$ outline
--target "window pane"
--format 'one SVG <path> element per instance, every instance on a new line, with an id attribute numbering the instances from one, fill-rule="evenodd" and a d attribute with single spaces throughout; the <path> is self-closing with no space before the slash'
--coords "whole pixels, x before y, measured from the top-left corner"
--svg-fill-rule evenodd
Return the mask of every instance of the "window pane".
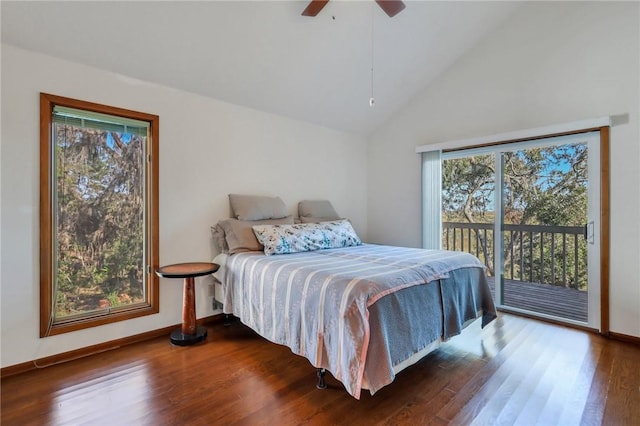
<path id="1" fill-rule="evenodd" d="M 147 137 L 137 127 L 134 133 L 127 133 L 125 125 L 118 125 L 118 117 L 112 117 L 100 127 L 95 115 L 86 117 L 87 126 L 79 110 L 72 121 L 57 117 L 53 125 L 55 154 L 54 253 L 54 272 L 55 322 L 88 314 L 145 303 L 147 299 L 145 276 L 144 230 L 145 226 L 145 187 L 144 162 Z"/>
<path id="2" fill-rule="evenodd" d="M 494 238 L 495 208 L 494 203 L 495 191 L 494 154 L 465 154 L 455 153 L 448 154 L 442 162 L 442 247 L 447 250 L 466 251 L 476 256 L 486 265 L 488 276 L 495 277 L 495 269 L 493 252 Z"/>

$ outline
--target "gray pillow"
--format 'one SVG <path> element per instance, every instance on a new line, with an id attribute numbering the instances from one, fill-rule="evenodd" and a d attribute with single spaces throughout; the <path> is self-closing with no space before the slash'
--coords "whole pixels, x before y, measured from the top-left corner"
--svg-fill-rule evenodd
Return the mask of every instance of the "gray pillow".
<path id="1" fill-rule="evenodd" d="M 245 221 L 232 218 L 219 221 L 218 224 L 224 231 L 225 235 L 225 239 L 228 245 L 228 253 L 232 254 L 249 251 L 264 251 L 263 245 L 259 243 L 253 231 L 252 226 L 257 225 L 279 225 L 277 224 L 291 225 L 294 223 L 293 216 L 289 216 L 283 218 L 264 220 Z"/>
<path id="2" fill-rule="evenodd" d="M 307 216 L 303 216 L 299 218 L 301 224 L 302 223 L 314 223 L 327 222 L 337 220 L 342 218 L 328 217 L 317 217 Z"/>
<path id="3" fill-rule="evenodd" d="M 315 218 L 313 222 L 321 221 L 315 219 L 322 219 L 322 221 L 336 220 L 340 218 L 336 211 L 328 200 L 303 200 L 298 203 L 298 213 L 303 223 L 305 222 L 304 218 Z"/>
<path id="4" fill-rule="evenodd" d="M 275 197 L 248 195 L 229 194 L 229 199 L 233 217 L 240 220 L 258 220 L 284 218 L 288 215 L 287 208 L 283 201 L 279 197 Z"/>
<path id="5" fill-rule="evenodd" d="M 219 253 L 229 253 L 229 248 L 225 238 L 225 232 L 223 228 L 222 228 L 219 223 L 211 227 L 212 237 L 215 249 Z"/>

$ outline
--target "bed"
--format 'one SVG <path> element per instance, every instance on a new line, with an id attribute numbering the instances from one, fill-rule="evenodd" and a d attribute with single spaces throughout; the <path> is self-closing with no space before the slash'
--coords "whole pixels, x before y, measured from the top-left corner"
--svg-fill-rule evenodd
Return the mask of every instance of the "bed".
<path id="1" fill-rule="evenodd" d="M 373 394 L 394 380 L 395 375 L 437 348 L 440 343 L 458 334 L 469 324 L 479 318 L 483 327 L 496 317 L 495 307 L 486 280 L 484 267 L 478 259 L 468 253 L 387 246 L 361 243 L 348 220 L 335 220 L 292 225 L 287 218 L 285 223 L 258 223 L 249 219 L 250 228 L 263 250 L 244 249 L 215 258 L 221 266 L 217 276 L 223 287 L 223 312 L 237 317 L 261 336 L 275 343 L 289 347 L 293 353 L 306 357 L 315 368 L 328 370 L 342 383 L 349 394 L 359 400 L 362 388 Z M 227 227 L 226 239 L 235 247 L 232 236 L 235 232 Z"/>

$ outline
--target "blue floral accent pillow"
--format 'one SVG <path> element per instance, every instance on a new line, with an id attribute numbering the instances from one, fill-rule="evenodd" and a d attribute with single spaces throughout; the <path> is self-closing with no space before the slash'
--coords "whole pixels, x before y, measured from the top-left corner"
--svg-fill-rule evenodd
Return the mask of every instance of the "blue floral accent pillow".
<path id="1" fill-rule="evenodd" d="M 257 239 L 264 247 L 264 251 L 266 255 L 295 253 L 323 249 L 337 248 L 362 245 L 362 242 L 348 220 L 337 220 L 328 222 L 314 223 L 305 223 L 289 225 L 256 225 L 252 227 Z"/>

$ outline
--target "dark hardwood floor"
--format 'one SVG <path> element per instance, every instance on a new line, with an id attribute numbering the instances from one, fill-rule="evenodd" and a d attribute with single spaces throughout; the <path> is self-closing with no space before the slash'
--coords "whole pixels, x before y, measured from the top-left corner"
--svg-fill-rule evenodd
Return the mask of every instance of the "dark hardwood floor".
<path id="1" fill-rule="evenodd" d="M 605 425 L 640 425 L 640 347 L 589 333 L 502 313 L 500 318 L 481 331 L 477 322 L 418 363 L 398 374 L 394 382 L 372 396 L 365 391 L 359 401 L 348 395 L 339 382 L 328 376 L 328 390 L 315 389 L 315 370 L 307 360 L 259 337 L 238 322 L 226 328 L 220 324 L 210 325 L 207 342 L 191 347 L 170 346 L 168 336 L 3 379 L 1 386 L 1 425 L 213 425 L 232 424 L 255 425 L 343 424 L 424 425 L 430 424 Z"/>

